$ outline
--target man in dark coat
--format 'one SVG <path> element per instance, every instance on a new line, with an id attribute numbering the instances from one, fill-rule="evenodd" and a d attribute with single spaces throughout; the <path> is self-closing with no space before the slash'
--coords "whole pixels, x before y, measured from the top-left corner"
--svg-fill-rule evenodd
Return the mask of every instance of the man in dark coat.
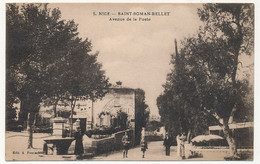
<path id="1" fill-rule="evenodd" d="M 170 156 L 170 152 L 171 140 L 167 132 L 163 143 L 164 147 L 165 145 L 166 152 L 166 156 Z"/>
<path id="2" fill-rule="evenodd" d="M 77 128 L 77 132 L 75 134 L 75 140 L 76 140 L 75 144 L 75 148 L 74 153 L 77 155 L 81 156 L 84 152 L 82 139 L 82 135 L 83 136 L 80 128 L 81 127 Z"/>

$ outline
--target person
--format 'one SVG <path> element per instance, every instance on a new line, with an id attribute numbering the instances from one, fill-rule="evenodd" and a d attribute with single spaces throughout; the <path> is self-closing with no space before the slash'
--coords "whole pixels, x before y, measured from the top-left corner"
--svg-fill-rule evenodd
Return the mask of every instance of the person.
<path id="1" fill-rule="evenodd" d="M 81 156 L 82 155 L 84 151 L 83 147 L 82 136 L 83 136 L 81 130 L 81 129 L 82 128 L 78 127 L 74 137 L 75 137 L 76 142 L 75 143 L 75 147 L 74 154 Z"/>
<path id="2" fill-rule="evenodd" d="M 177 149 L 177 158 L 180 159 L 181 157 L 181 147 L 180 143 L 181 145 L 180 135 L 179 133 L 176 137 Z"/>
<path id="3" fill-rule="evenodd" d="M 171 141 L 169 136 L 167 132 L 163 143 L 163 144 L 165 147 L 166 156 L 170 156 L 170 151 Z"/>
<path id="4" fill-rule="evenodd" d="M 126 131 L 124 135 L 122 138 L 122 142 L 124 150 L 123 151 L 123 158 L 128 158 L 128 151 L 130 143 L 127 133 Z"/>
<path id="5" fill-rule="evenodd" d="M 185 157 L 185 151 L 184 142 L 186 138 L 185 134 L 183 132 L 180 138 L 180 148 L 181 146 L 180 150 L 181 152 L 180 153 L 181 159 L 184 159 Z"/>
<path id="6" fill-rule="evenodd" d="M 141 145 L 141 149 L 142 153 L 143 153 L 142 158 L 145 158 L 145 152 L 147 148 L 148 150 L 148 146 L 147 143 L 145 139 L 145 137 L 142 137 L 140 145 Z"/>
<path id="7" fill-rule="evenodd" d="M 48 146 L 47 142 L 44 142 L 43 149 L 43 153 L 46 155 L 48 155 Z"/>
<path id="8" fill-rule="evenodd" d="M 141 139 L 145 137 L 145 129 L 146 128 L 142 127 L 141 135 Z"/>

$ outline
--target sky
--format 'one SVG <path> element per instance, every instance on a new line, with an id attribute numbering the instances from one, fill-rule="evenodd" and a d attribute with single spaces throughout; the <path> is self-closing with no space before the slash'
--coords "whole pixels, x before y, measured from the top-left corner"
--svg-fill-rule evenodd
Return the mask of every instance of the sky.
<path id="1" fill-rule="evenodd" d="M 152 115 L 158 115 L 158 109 L 156 105 L 156 98 L 164 91 L 162 86 L 166 81 L 166 75 L 171 71 L 170 56 L 174 51 L 174 38 L 178 43 L 186 37 L 191 36 L 196 33 L 202 24 L 197 14 L 197 8 L 202 7 L 202 4 L 160 4 L 156 3 L 146 4 L 117 4 L 109 3 L 105 4 L 69 3 L 61 3 L 59 4 L 48 4 L 52 8 L 59 8 L 61 11 L 62 19 L 69 20 L 74 20 L 78 25 L 78 29 L 80 37 L 87 38 L 91 40 L 93 48 L 93 53 L 99 51 L 98 60 L 102 64 L 107 76 L 112 84 L 120 80 L 123 86 L 134 88 L 140 88 L 144 90 L 146 95 L 146 102 L 149 106 Z M 139 16 L 119 16 L 118 12 L 150 12 L 169 12 L 169 15 L 163 16 L 140 16 L 143 18 L 150 18 L 150 21 L 139 21 Z M 110 18 L 123 18 L 127 19 L 128 17 L 132 19 L 136 17 L 137 21 L 109 21 Z M 99 12 L 110 12 L 109 15 L 99 15 Z M 96 15 L 92 15 L 94 11 Z"/>

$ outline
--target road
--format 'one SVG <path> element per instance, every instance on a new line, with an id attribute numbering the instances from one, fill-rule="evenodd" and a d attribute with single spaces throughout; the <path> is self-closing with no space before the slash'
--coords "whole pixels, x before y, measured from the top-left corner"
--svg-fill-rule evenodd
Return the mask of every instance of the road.
<path id="1" fill-rule="evenodd" d="M 182 160 L 181 159 L 177 157 L 176 146 L 171 146 L 170 156 L 166 156 L 165 153 L 165 148 L 163 145 L 163 141 L 156 141 L 148 143 L 148 149 L 146 152 L 145 158 L 142 158 L 142 153 L 140 147 L 136 147 L 129 150 L 128 154 L 128 158 L 123 158 L 123 156 L 122 151 L 112 152 L 112 153 L 100 155 L 93 158 L 92 160 L 107 160 L 107 161 L 111 160 L 116 161 L 114 160 L 125 161 L 171 161 Z M 222 151 L 220 149 L 214 150 L 216 149 L 208 149 L 204 151 L 203 156 L 190 158 L 191 159 L 183 159 L 184 160 L 193 161 L 206 161 L 204 160 L 210 161 L 214 160 L 215 161 L 219 160 L 223 161 L 224 160 L 224 156 L 226 156 L 226 150 Z"/>
<path id="2" fill-rule="evenodd" d="M 128 154 L 128 158 L 123 158 L 123 156 L 122 151 L 119 151 L 94 157 L 92 160 L 132 160 L 136 161 L 149 160 L 160 160 L 158 161 L 167 160 L 178 160 L 176 155 L 177 155 L 176 151 L 176 147 L 172 146 L 171 148 L 171 152 L 170 156 L 166 156 L 165 153 L 165 149 L 162 141 L 155 141 L 157 142 L 152 142 L 148 143 L 148 150 L 146 151 L 145 158 L 142 158 L 142 153 L 140 147 L 136 147 L 129 150 Z"/>
<path id="3" fill-rule="evenodd" d="M 42 153 L 43 139 L 51 135 L 48 134 L 35 133 L 33 141 L 34 149 L 27 149 L 28 133 L 26 132 L 6 132 L 6 136 L 5 141 L 6 147 L 5 151 L 6 155 L 6 160 L 13 160 L 28 161 L 26 160 L 52 161 L 77 160 L 75 155 L 43 155 Z M 96 156 L 91 159 L 77 159 L 80 160 L 96 160 L 94 161 L 104 160 L 117 161 L 115 160 L 124 161 L 144 161 L 148 160 L 159 161 L 168 161 L 181 160 L 177 158 L 176 147 L 172 145 L 170 156 L 165 156 L 165 149 L 162 141 L 148 142 L 148 149 L 146 152 L 145 158 L 142 158 L 142 153 L 139 147 L 131 148 L 128 154 L 128 158 L 123 158 L 122 150 Z M 187 160 L 224 160 L 224 156 L 226 155 L 225 151 L 221 151 L 217 149 L 207 149 L 203 155 L 203 157 L 198 158 L 184 159 Z"/>
<path id="4" fill-rule="evenodd" d="M 74 155 L 47 155 L 37 154 L 37 152 L 42 152 L 43 139 L 50 136 L 48 134 L 44 134 L 36 133 L 34 135 L 33 146 L 34 144 L 34 149 L 27 149 L 27 144 L 28 136 L 27 132 L 6 132 L 6 160 L 20 160 L 24 161 L 31 160 L 42 160 L 40 161 L 51 160 L 55 161 L 58 160 L 76 160 Z M 104 154 L 97 156 L 91 159 L 82 159 L 85 160 L 139 160 L 177 160 L 176 155 L 176 147 L 171 147 L 171 156 L 165 156 L 165 150 L 163 146 L 163 142 L 161 141 L 156 142 L 152 142 L 148 143 L 148 149 L 146 152 L 145 158 L 142 158 L 142 153 L 140 147 L 136 147 L 129 150 L 128 158 L 122 158 L 122 151 L 117 151 Z"/>

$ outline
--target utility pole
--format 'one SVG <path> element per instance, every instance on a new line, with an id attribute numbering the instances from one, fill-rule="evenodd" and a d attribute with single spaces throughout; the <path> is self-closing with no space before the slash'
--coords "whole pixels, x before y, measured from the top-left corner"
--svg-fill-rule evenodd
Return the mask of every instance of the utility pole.
<path id="1" fill-rule="evenodd" d="M 92 105 L 91 116 L 91 129 L 93 129 L 93 128 L 94 124 L 93 126 L 94 122 L 94 118 L 93 114 L 94 106 L 94 100 L 90 100 L 92 101 Z"/>

